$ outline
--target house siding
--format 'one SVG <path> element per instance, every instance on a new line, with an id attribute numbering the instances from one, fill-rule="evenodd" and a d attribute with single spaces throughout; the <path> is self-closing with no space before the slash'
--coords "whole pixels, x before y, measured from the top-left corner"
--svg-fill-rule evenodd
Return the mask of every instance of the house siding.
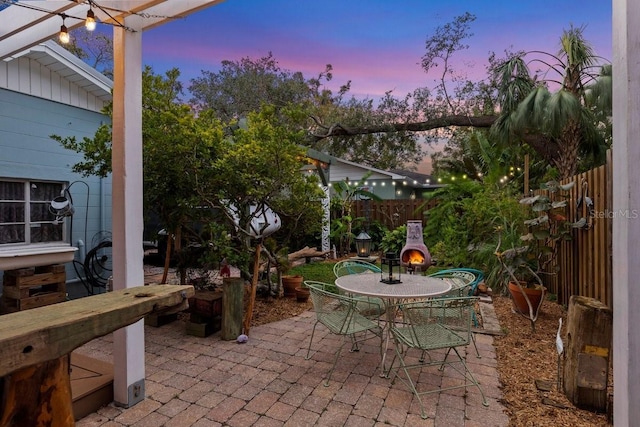
<path id="1" fill-rule="evenodd" d="M 0 88 L 22 93 L 96 112 L 100 112 L 106 103 L 88 91 L 61 76 L 40 62 L 28 57 L 22 57 L 8 62 L 0 61 Z"/>
<path id="2" fill-rule="evenodd" d="M 93 137 L 97 128 L 110 118 L 97 112 L 5 89 L 0 89 L 0 178 L 11 178 L 15 179 L 65 181 L 72 184 L 70 190 L 75 210 L 73 217 L 67 220 L 67 237 L 71 231 L 70 243 L 81 248 L 76 254 L 76 260 L 83 261 L 85 252 L 92 248 L 94 236 L 104 231 L 111 230 L 111 178 L 83 177 L 71 171 L 71 167 L 83 158 L 80 155 L 64 148 L 50 137 L 53 133 L 62 137 L 73 136 L 80 140 L 84 137 Z M 70 262 L 67 266 L 67 279 L 71 280 L 77 277 Z"/>

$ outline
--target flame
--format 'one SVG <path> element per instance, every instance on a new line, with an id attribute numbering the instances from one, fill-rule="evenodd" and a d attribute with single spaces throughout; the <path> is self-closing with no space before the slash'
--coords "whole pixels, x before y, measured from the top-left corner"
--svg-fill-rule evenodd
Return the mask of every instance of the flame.
<path id="1" fill-rule="evenodd" d="M 419 265 L 424 263 L 425 259 L 425 257 L 423 253 L 417 250 L 407 250 L 403 255 L 402 260 L 404 263 L 411 264 L 415 264 Z"/>

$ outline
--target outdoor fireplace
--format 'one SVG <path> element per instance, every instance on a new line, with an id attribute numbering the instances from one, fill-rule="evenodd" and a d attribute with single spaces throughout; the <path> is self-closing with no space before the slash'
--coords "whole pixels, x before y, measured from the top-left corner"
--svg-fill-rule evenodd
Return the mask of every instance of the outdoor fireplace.
<path id="1" fill-rule="evenodd" d="M 427 247 L 424 243 L 423 236 L 422 220 L 407 220 L 407 234 L 406 243 L 400 254 L 401 265 L 406 268 L 410 274 L 417 271 L 425 271 L 431 264 L 431 257 Z"/>

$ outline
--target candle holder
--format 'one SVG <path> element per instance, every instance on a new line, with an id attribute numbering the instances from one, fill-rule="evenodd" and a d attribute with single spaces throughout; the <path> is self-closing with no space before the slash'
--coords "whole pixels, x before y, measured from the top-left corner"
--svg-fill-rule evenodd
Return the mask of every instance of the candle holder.
<path id="1" fill-rule="evenodd" d="M 381 261 L 382 266 L 387 266 L 387 271 L 381 270 L 381 282 L 388 284 L 395 284 L 402 283 L 401 280 L 400 265 L 401 265 L 399 256 L 394 252 L 387 252 L 384 256 Z"/>

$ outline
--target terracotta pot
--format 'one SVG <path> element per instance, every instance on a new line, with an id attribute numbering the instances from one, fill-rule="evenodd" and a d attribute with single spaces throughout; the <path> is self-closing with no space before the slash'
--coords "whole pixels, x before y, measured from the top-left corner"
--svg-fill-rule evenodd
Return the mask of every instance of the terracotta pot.
<path id="1" fill-rule="evenodd" d="M 515 308 L 524 315 L 529 316 L 529 307 L 525 298 L 517 284 L 512 282 L 509 282 L 508 286 Z M 544 293 L 546 288 L 539 289 L 537 288 L 527 288 L 526 285 L 521 283 L 526 294 L 533 308 L 535 313 L 543 300 Z"/>
<path id="2" fill-rule="evenodd" d="M 310 290 L 306 287 L 296 287 L 295 290 L 297 301 L 303 303 L 308 301 L 310 294 Z"/>
<path id="3" fill-rule="evenodd" d="M 284 275 L 282 278 L 282 283 L 284 291 L 284 296 L 290 298 L 296 298 L 296 293 L 295 289 L 298 287 L 301 287 L 303 280 L 303 276 L 298 275 L 292 276 L 288 275 Z"/>

